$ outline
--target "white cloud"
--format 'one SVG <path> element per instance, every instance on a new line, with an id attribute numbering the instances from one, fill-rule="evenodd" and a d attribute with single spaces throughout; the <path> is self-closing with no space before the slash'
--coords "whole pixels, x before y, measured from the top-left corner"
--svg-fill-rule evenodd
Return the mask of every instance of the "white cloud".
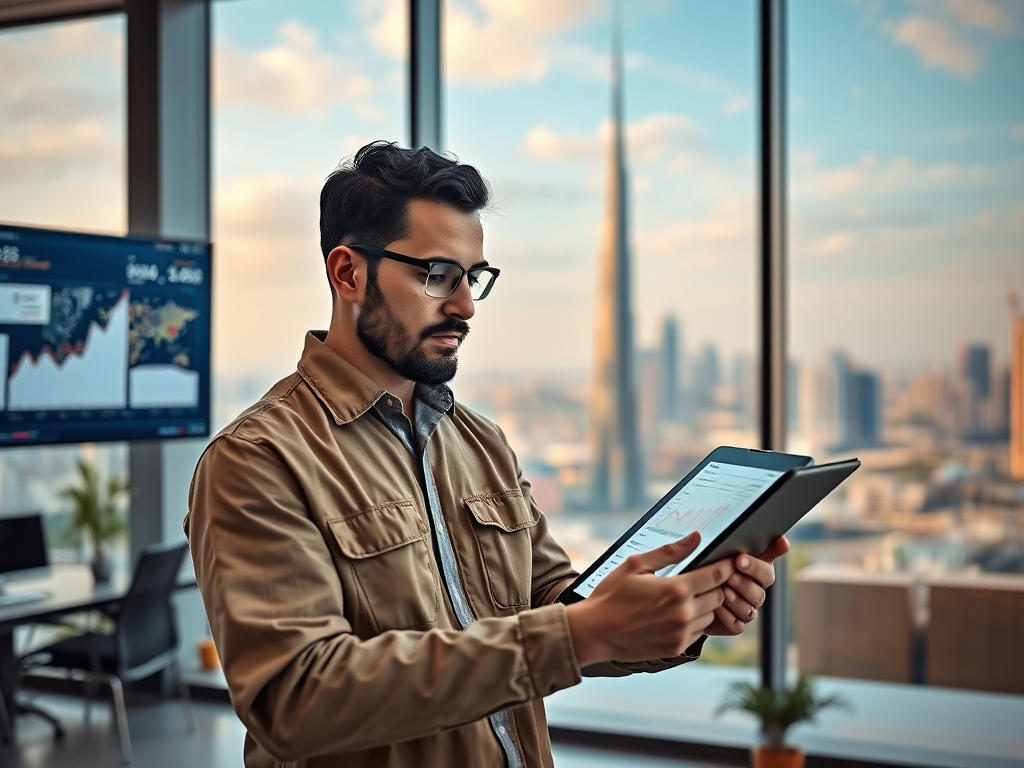
<path id="1" fill-rule="evenodd" d="M 1016 26 L 1015 20 L 1006 7 L 990 0 L 945 0 L 945 7 L 948 14 L 966 26 L 977 29 L 1004 35 L 1014 30 Z"/>
<path id="2" fill-rule="evenodd" d="M 795 167 L 801 171 L 809 171 L 816 168 L 820 159 L 820 152 L 814 149 L 799 151 L 793 155 L 793 160 Z"/>
<path id="3" fill-rule="evenodd" d="M 736 96 L 726 101 L 722 106 L 722 112 L 725 114 L 738 114 L 750 111 L 751 105 L 749 98 L 745 96 Z"/>
<path id="4" fill-rule="evenodd" d="M 3 169 L 3 183 L 22 183 L 37 177 L 52 180 L 56 177 L 86 174 L 106 175 L 123 167 L 124 147 L 108 134 L 100 122 L 94 119 L 83 119 L 72 123 L 59 125 L 47 121 L 29 120 L 20 121 L 17 131 L 5 131 L 0 137 L 0 165 Z"/>
<path id="5" fill-rule="evenodd" d="M 605 3 L 597 0 L 467 0 L 449 4 L 445 20 L 446 56 L 444 64 L 446 76 L 454 81 L 487 84 L 540 80 L 548 74 L 555 62 L 566 55 L 560 49 L 558 38 L 565 33 L 607 12 Z M 569 51 L 569 56 L 580 54 Z"/>
<path id="6" fill-rule="evenodd" d="M 215 283 L 215 344 L 217 370 L 229 378 L 252 376 L 275 379 L 286 373 L 298 358 L 305 330 L 327 327 L 330 319 L 330 294 L 318 240 L 318 185 L 315 179 L 299 181 L 278 174 L 237 178 L 215 190 L 214 240 L 216 244 L 217 276 Z"/>
<path id="7" fill-rule="evenodd" d="M 575 133 L 563 135 L 546 126 L 535 126 L 528 131 L 523 142 L 523 150 L 527 156 L 536 159 L 570 162 L 577 161 L 591 162 L 597 159 L 602 151 L 607 151 L 606 127 L 603 125 L 596 135 Z"/>
<path id="8" fill-rule="evenodd" d="M 924 16 L 910 16 L 899 22 L 893 30 L 893 39 L 899 44 L 909 48 L 915 52 L 923 65 L 930 68 L 948 71 L 965 79 L 973 78 L 981 68 L 983 57 L 982 51 L 948 23 Z"/>
<path id="9" fill-rule="evenodd" d="M 680 115 L 658 113 L 627 124 L 624 130 L 630 166 L 664 163 L 666 168 L 680 169 L 691 167 L 705 154 L 699 130 L 690 118 Z M 611 123 L 605 119 L 592 134 L 571 133 L 560 134 L 546 126 L 536 126 L 528 131 L 523 142 L 523 151 L 527 156 L 535 159 L 564 162 L 600 162 L 609 151 Z"/>
<path id="10" fill-rule="evenodd" d="M 916 0 L 914 13 L 897 21 L 882 19 L 880 26 L 894 42 L 913 51 L 925 67 L 947 72 L 965 79 L 972 79 L 981 71 L 994 36 L 1011 36 L 1019 34 L 1020 26 L 1016 15 L 1020 10 L 1020 6 L 994 0 Z"/>
<path id="11" fill-rule="evenodd" d="M 364 0 L 357 9 L 358 14 L 367 18 L 377 15 L 377 20 L 371 23 L 369 38 L 378 50 L 395 59 L 405 59 L 408 54 L 408 4 L 397 0 Z"/>
<path id="12" fill-rule="evenodd" d="M 923 166 L 908 157 L 899 157 L 883 160 L 869 152 L 852 164 L 830 167 L 810 166 L 807 171 L 794 178 L 793 189 L 796 197 L 804 199 L 888 196 L 912 192 L 921 193 L 960 188 L 990 179 L 996 174 L 996 169 L 986 166 L 945 163 Z"/>
<path id="13" fill-rule="evenodd" d="M 822 257 L 826 257 L 839 255 L 847 251 L 854 241 L 853 236 L 848 232 L 835 232 L 813 243 L 809 247 L 808 252 L 812 255 Z"/>
<path id="14" fill-rule="evenodd" d="M 273 111 L 323 116 L 328 106 L 344 102 L 356 109 L 363 108 L 374 87 L 371 80 L 360 72 L 356 62 L 345 58 L 327 49 L 322 45 L 317 32 L 294 20 L 283 22 L 278 30 L 276 44 L 269 48 L 249 50 L 227 42 L 217 49 L 214 68 L 214 92 L 216 100 L 220 106 L 246 105 L 263 107 Z"/>
<path id="15" fill-rule="evenodd" d="M 723 198 L 701 217 L 681 220 L 645 231 L 639 231 L 637 235 L 641 251 L 654 257 L 673 257 L 685 255 L 690 259 L 697 259 L 704 266 L 731 260 L 736 246 L 743 246 L 749 243 L 754 231 L 754 200 L 747 194 Z"/>
<path id="16" fill-rule="evenodd" d="M 0 51 L 0 73 L 17 73 L 0 84 L 0 206 L 4 219 L 47 226 L 78 227 L 94 231 L 123 232 L 125 180 L 123 21 L 112 19 L 93 19 L 28 29 L 5 35 Z"/>
<path id="17" fill-rule="evenodd" d="M 266 282 L 275 284 L 288 280 L 309 281 L 311 266 L 314 273 L 322 272 L 318 238 L 319 227 L 318 184 L 316 179 L 301 181 L 278 175 L 238 177 L 215 191 L 215 239 L 237 255 L 237 261 L 225 260 L 238 266 L 240 271 L 230 279 L 245 282 Z M 283 260 L 288 262 L 288 269 L 282 269 Z"/>

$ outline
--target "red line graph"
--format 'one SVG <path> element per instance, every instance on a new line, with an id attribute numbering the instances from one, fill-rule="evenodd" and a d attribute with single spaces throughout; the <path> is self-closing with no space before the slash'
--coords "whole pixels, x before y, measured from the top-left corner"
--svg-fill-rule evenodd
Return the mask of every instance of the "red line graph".
<path id="1" fill-rule="evenodd" d="M 50 345 L 46 345 L 37 353 L 26 351 L 14 362 L 10 365 L 8 373 L 14 376 L 22 367 L 36 366 L 45 358 L 49 358 L 57 368 L 62 368 L 65 364 L 71 358 L 84 356 L 91 344 L 94 334 L 104 332 L 106 328 L 106 323 L 102 323 L 94 319 L 89 325 L 85 339 L 76 341 L 74 345 L 62 340 L 55 351 Z M 108 314 L 114 312 L 122 302 L 128 302 L 129 292 L 126 288 L 121 294 L 117 302 L 111 308 Z"/>
<path id="2" fill-rule="evenodd" d="M 679 508 L 670 510 L 659 516 L 651 523 L 654 527 L 681 533 L 688 533 L 694 530 L 703 531 L 713 522 L 722 516 L 729 508 L 730 504 L 723 504 L 717 507 L 689 508 L 685 509 Z"/>

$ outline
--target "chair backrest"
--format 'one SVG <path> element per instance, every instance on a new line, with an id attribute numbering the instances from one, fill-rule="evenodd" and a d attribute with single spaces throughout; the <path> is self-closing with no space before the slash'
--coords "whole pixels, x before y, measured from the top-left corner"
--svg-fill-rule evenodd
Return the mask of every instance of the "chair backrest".
<path id="1" fill-rule="evenodd" d="M 119 674 L 128 680 L 137 677 L 132 671 L 142 672 L 155 661 L 177 650 L 178 642 L 175 616 L 171 598 L 184 557 L 188 549 L 187 542 L 153 545 L 144 549 L 138 559 L 131 584 L 118 613 L 116 634 L 119 654 Z"/>

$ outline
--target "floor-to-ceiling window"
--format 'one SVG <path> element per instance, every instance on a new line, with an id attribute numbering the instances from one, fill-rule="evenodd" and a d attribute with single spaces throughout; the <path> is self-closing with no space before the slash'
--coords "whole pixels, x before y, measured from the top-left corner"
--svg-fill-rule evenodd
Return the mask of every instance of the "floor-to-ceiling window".
<path id="1" fill-rule="evenodd" d="M 495 205 L 484 217 L 486 257 L 502 269 L 501 281 L 477 311 L 454 386 L 459 397 L 498 422 L 515 448 L 555 534 L 580 570 L 717 445 L 756 446 L 755 287 L 756 265 L 755 7 L 748 2 L 605 3 L 500 3 L 448 0 L 444 22 L 445 148 L 479 168 L 492 185 Z M 600 254 L 605 245 L 613 171 L 613 27 L 621 33 L 626 226 L 630 267 L 637 420 L 646 502 L 619 506 L 597 498 L 594 481 L 593 400 Z M 718 700 L 691 669 L 610 686 L 592 682 L 553 703 L 553 720 L 564 726 L 566 709 L 592 707 L 573 723 L 614 729 L 626 712 L 656 709 L 693 712 L 706 721 Z M 743 637 L 706 644 L 702 665 L 756 666 L 758 635 L 754 626 Z"/>
<path id="2" fill-rule="evenodd" d="M 48 228 L 77 230 L 122 235 L 126 230 L 125 115 L 125 19 L 120 14 L 99 18 L 0 30 L 0 146 L 0 222 Z M 123 474 L 127 466 L 127 452 L 122 443 L 0 450 L 0 514 L 45 511 L 51 548 L 66 549 L 77 545 L 67 526 L 71 507 L 58 495 L 61 488 L 75 482 L 75 462 L 81 457 L 93 463 L 106 476 Z"/>
<path id="3" fill-rule="evenodd" d="M 218 429 L 255 401 L 276 381 L 294 371 L 307 329 L 326 328 L 330 318 L 330 295 L 319 245 L 319 191 L 328 174 L 345 158 L 373 139 L 406 142 L 407 6 L 399 0 L 371 4 L 356 2 L 249 0 L 213 4 L 213 177 L 213 238 L 216 244 L 214 360 L 214 424 Z"/>
<path id="4" fill-rule="evenodd" d="M 1024 69 L 1024 7 L 1019 3 L 856 3 L 792 0 L 790 14 L 791 343 L 793 390 L 789 446 L 819 459 L 859 455 L 865 465 L 797 531 L 793 560 L 791 667 L 848 681 L 847 686 L 897 703 L 895 684 L 921 686 L 916 703 L 857 712 L 858 727 L 900 724 L 906 739 L 945 708 L 963 708 L 956 733 L 935 734 L 934 748 L 956 751 L 988 734 L 991 751 L 1024 692 L 1021 655 L 1024 608 L 1024 465 L 1011 472 L 1010 386 L 1024 371 L 1023 350 L 1010 348 L 1020 311 L 1012 307 L 1007 295 L 1024 293 L 1024 101 L 1018 96 Z M 954 697 L 953 690 L 990 692 L 988 701 Z"/>

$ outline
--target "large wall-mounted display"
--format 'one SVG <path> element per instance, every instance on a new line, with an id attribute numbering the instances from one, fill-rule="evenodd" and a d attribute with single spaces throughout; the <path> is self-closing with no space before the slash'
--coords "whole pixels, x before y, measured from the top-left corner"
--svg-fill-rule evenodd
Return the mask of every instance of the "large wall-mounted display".
<path id="1" fill-rule="evenodd" d="M 210 415 L 211 253 L 210 244 L 123 238 L 0 225 L 0 364 L 4 373 L 0 395 L 0 446 L 53 443 L 206 436 L 209 432 Z"/>

